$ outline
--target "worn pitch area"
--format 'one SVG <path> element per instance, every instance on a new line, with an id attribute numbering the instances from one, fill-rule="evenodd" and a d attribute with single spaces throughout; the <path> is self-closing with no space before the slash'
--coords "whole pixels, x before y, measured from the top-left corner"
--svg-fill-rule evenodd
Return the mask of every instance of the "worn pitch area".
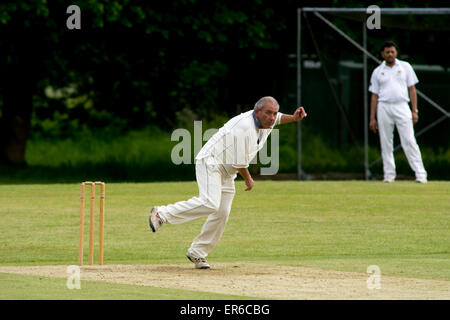
<path id="1" fill-rule="evenodd" d="M 292 266 L 283 266 L 247 263 L 215 263 L 210 270 L 195 270 L 192 264 L 146 265 L 119 265 L 81 266 L 81 280 L 91 280 L 115 283 L 201 291 L 269 299 L 370 299 L 450 299 L 450 281 L 417 279 L 394 277 L 381 275 L 380 289 L 368 289 L 367 282 L 370 275 L 361 273 L 325 270 L 316 268 Z M 67 266 L 0 266 L 0 272 L 43 276 L 47 277 L 68 278 Z"/>

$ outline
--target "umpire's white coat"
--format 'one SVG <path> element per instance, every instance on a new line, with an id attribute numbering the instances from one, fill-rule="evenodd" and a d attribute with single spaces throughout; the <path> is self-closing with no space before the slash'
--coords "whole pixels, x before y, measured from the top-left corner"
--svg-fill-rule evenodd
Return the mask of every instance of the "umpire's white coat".
<path id="1" fill-rule="evenodd" d="M 415 85 L 418 81 L 417 77 L 411 65 L 407 62 L 396 59 L 394 66 L 391 68 L 384 62 L 375 69 L 371 77 L 369 91 L 378 95 L 377 118 L 383 164 L 384 176 L 385 180 L 391 180 L 395 179 L 396 173 L 393 152 L 393 134 L 394 126 L 396 126 L 400 137 L 402 147 L 408 160 L 410 166 L 418 179 L 427 178 L 427 173 L 424 168 L 420 150 L 415 139 L 412 118 L 412 113 L 408 105 L 409 99 L 408 87 Z"/>

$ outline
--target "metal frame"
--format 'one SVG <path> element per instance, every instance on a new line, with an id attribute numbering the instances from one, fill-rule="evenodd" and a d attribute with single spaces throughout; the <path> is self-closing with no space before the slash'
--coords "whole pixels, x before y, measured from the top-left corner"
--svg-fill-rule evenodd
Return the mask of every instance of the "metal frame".
<path id="1" fill-rule="evenodd" d="M 380 8 L 381 14 L 398 15 L 420 14 L 421 15 L 436 15 L 441 14 L 443 15 L 450 14 L 450 8 Z M 342 8 L 320 7 L 305 7 L 297 10 L 308 12 L 318 12 L 341 13 L 366 13 L 368 8 Z"/>
<path id="2" fill-rule="evenodd" d="M 301 51 L 301 34 L 302 30 L 301 25 L 301 18 L 302 12 L 311 12 L 356 47 L 363 52 L 364 110 L 364 149 L 365 147 L 364 157 L 365 179 L 369 180 L 371 177 L 370 167 L 379 162 L 380 158 L 370 163 L 368 156 L 368 106 L 367 83 L 367 56 L 379 64 L 381 61 L 367 51 L 367 33 L 365 21 L 363 23 L 363 45 L 361 46 L 318 12 L 339 13 L 366 13 L 368 8 L 338 8 L 306 7 L 297 9 L 297 101 L 297 105 L 301 105 L 302 96 Z M 411 14 L 422 15 L 450 15 L 450 8 L 380 8 L 380 13 L 387 15 L 407 15 Z M 417 137 L 442 121 L 446 118 L 450 118 L 450 113 L 448 112 L 417 89 L 416 90 L 417 94 L 445 115 L 414 135 Z M 304 180 L 309 176 L 302 170 L 302 145 L 301 122 L 297 122 L 297 127 L 298 161 L 297 168 L 299 180 Z M 400 145 L 397 145 L 394 150 L 400 149 Z"/>

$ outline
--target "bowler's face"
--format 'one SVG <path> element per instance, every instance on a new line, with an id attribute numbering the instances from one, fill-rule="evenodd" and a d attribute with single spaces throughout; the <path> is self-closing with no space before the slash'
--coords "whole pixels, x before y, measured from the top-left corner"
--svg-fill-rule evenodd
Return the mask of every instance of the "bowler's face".
<path id="1" fill-rule="evenodd" d="M 266 129 L 272 127 L 276 119 L 277 114 L 280 106 L 271 104 L 267 104 L 260 110 L 255 109 L 255 114 L 257 118 L 260 122 L 261 124 L 261 128 Z"/>
<path id="2" fill-rule="evenodd" d="M 390 47 L 384 48 L 384 49 L 381 53 L 381 54 L 383 58 L 386 62 L 388 64 L 392 64 L 394 63 L 397 56 L 397 51 L 395 47 L 393 46 L 394 47 Z"/>

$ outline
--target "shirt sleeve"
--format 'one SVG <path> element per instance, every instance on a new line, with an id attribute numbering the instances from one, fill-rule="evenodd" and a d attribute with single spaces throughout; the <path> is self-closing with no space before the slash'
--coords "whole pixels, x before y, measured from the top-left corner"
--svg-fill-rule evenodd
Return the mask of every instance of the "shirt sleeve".
<path id="1" fill-rule="evenodd" d="M 407 80 L 406 78 L 407 84 L 407 86 L 410 87 L 418 83 L 419 81 L 412 67 L 409 63 L 406 63 L 407 75 Z"/>
<path id="2" fill-rule="evenodd" d="M 379 94 L 379 85 L 377 79 L 377 69 L 375 69 L 372 74 L 371 76 L 369 88 L 368 90 L 373 93 L 375 94 Z"/>
<path id="3" fill-rule="evenodd" d="M 281 116 L 282 118 L 283 113 L 279 112 L 278 111 L 276 119 L 274 123 L 274 126 L 279 125 L 281 121 Z"/>

